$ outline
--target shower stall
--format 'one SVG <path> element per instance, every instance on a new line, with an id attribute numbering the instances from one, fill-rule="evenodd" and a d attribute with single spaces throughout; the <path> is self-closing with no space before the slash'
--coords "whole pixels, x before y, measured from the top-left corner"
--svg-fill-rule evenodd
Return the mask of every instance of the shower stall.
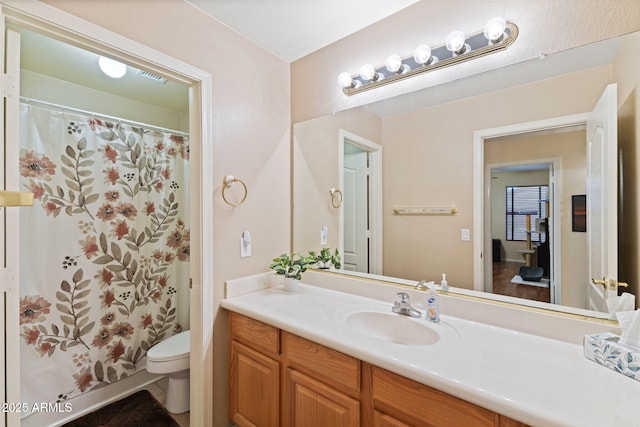
<path id="1" fill-rule="evenodd" d="M 157 130 L 152 127 L 113 121 L 94 115 L 25 100 L 20 107 L 20 182 L 22 191 L 33 192 L 35 201 L 33 208 L 20 210 L 20 305 L 22 402 L 63 402 L 77 395 L 116 382 L 144 369 L 144 356 L 151 346 L 188 326 L 189 235 L 188 212 L 188 173 L 189 141 L 185 134 Z"/>

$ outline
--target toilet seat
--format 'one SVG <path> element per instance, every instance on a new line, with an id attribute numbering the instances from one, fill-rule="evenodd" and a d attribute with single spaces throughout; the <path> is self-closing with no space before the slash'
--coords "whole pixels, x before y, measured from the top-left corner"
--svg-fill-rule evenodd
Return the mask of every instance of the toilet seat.
<path id="1" fill-rule="evenodd" d="M 167 339 L 160 342 L 149 349 L 147 353 L 147 359 L 156 362 L 167 362 L 183 358 L 189 358 L 190 350 L 190 331 L 189 330 L 177 334 Z"/>
<path id="2" fill-rule="evenodd" d="M 190 331 L 186 331 L 175 335 L 155 345 L 148 350 L 147 355 L 146 370 L 151 373 L 164 374 L 176 373 L 190 368 Z"/>

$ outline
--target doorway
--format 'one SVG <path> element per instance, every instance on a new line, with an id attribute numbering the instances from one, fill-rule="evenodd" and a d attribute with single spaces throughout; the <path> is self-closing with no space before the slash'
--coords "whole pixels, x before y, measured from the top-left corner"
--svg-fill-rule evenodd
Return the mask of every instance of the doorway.
<path id="1" fill-rule="evenodd" d="M 584 236 L 570 233 L 570 224 L 565 221 L 556 225 L 555 221 L 562 217 L 562 210 L 567 208 L 565 194 L 583 194 L 585 190 L 586 144 L 585 124 L 589 118 L 589 113 L 560 117 L 541 121 L 531 122 L 474 132 L 474 213 L 474 229 L 479 230 L 474 236 L 474 250 L 476 262 L 474 262 L 474 289 L 484 291 L 486 283 L 491 286 L 493 268 L 491 255 L 484 258 L 483 254 L 492 254 L 493 240 L 488 232 L 491 228 L 490 201 L 486 183 L 492 179 L 486 165 L 510 162 L 499 157 L 489 160 L 485 159 L 485 141 L 499 141 L 503 138 L 518 136 L 524 141 L 542 138 L 561 137 L 564 132 L 582 132 L 581 136 L 576 134 L 575 149 L 583 154 L 562 160 L 562 167 L 570 170 L 564 174 L 559 165 L 554 166 L 554 177 L 550 182 L 551 205 L 549 209 L 549 239 L 554 245 L 551 255 L 550 263 L 552 267 L 550 273 L 550 303 L 570 305 L 563 298 L 564 279 L 567 275 L 562 260 L 563 249 L 568 251 L 570 257 L 575 254 L 580 257 L 582 261 L 571 259 L 572 264 L 586 263 L 586 242 Z M 522 163 L 554 163 L 554 158 L 562 156 L 547 153 L 526 157 L 521 157 L 517 160 Z M 576 281 L 578 288 L 585 281 L 573 274 L 570 280 Z M 582 249 L 573 251 L 568 250 L 573 245 Z M 573 241 L 566 244 L 563 235 Z M 578 173 L 572 174 L 570 167 L 574 168 Z M 584 307 L 582 300 L 579 307 Z M 584 299 L 576 296 L 576 300 Z M 564 232 L 568 225 L 569 231 Z"/>
<path id="2" fill-rule="evenodd" d="M 201 313 L 213 313 L 213 291 L 199 286 L 202 281 L 212 281 L 211 263 L 201 264 L 201 258 L 211 259 L 211 230 L 209 226 L 202 228 L 200 224 L 210 224 L 212 215 L 210 209 L 212 196 L 201 190 L 201 182 L 211 182 L 211 166 L 203 167 L 212 163 L 212 149 L 200 143 L 207 138 L 211 127 L 210 100 L 210 75 L 162 54 L 43 4 L 29 2 L 3 7 L 3 20 L 4 28 L 11 25 L 21 28 L 37 28 L 42 35 L 91 48 L 92 52 L 107 52 L 110 57 L 124 61 L 155 76 L 164 77 L 188 86 L 189 96 L 189 111 L 184 119 L 191 130 L 191 144 L 190 149 L 195 161 L 189 171 L 190 199 L 202 202 L 189 215 L 197 251 L 191 253 L 190 277 L 195 281 L 190 297 L 192 308 L 190 318 L 192 331 L 191 350 L 191 372 L 208 379 L 211 375 L 202 375 L 203 370 L 209 372 L 203 365 L 202 337 L 212 335 L 212 320 Z M 9 210 L 3 210 L 2 215 L 7 226 L 3 234 L 5 239 L 4 248 L 11 247 L 10 251 L 2 250 L 6 269 L 15 272 L 3 283 L 6 312 L 2 318 L 8 325 L 19 325 L 19 277 L 16 266 L 20 262 L 17 251 L 17 215 Z M 20 402 L 19 356 L 12 353 L 4 360 L 2 402 Z M 4 128 L 7 139 L 7 158 L 18 150 L 9 136 L 15 131 L 10 126 L 17 124 L 18 93 L 7 89 L 7 80 L 3 80 L 4 88 L 3 93 L 7 94 Z M 205 412 L 197 409 L 213 404 L 204 402 L 205 391 L 211 388 L 210 381 L 192 382 L 192 406 L 197 414 Z M 17 326 L 7 327 L 3 324 L 5 348 L 18 348 L 21 337 Z M 8 162 L 4 167 L 6 179 L 5 188 L 12 190 L 17 189 L 18 170 Z M 20 425 L 20 414 L 7 414 L 0 425 Z M 12 56 L 9 51 L 3 61 L 7 70 L 12 68 L 6 61 Z"/>
<path id="3" fill-rule="evenodd" d="M 485 167 L 485 140 L 507 136 L 535 134 L 539 132 L 553 134 L 575 131 L 582 133 L 576 143 L 581 155 L 560 156 L 563 170 L 557 168 L 553 193 L 562 201 L 551 206 L 552 217 L 557 221 L 549 224 L 551 241 L 554 245 L 551 275 L 551 302 L 579 309 L 591 309 L 593 300 L 599 298 L 604 286 L 605 301 L 608 297 L 616 298 L 618 291 L 618 251 L 617 218 L 618 204 L 616 186 L 618 173 L 617 158 L 617 121 L 616 84 L 610 84 L 605 89 L 600 99 L 591 112 L 502 127 L 474 132 L 474 227 L 479 231 L 474 234 L 474 289 L 482 291 L 485 285 L 487 272 L 491 270 L 490 257 L 482 255 L 491 253 L 492 242 L 485 232 L 490 229 L 490 216 L 486 214 L 490 202 L 485 191 L 487 177 Z M 586 229 L 574 226 L 572 219 L 576 216 L 572 206 L 573 196 L 586 197 Z M 559 144 L 559 148 L 566 148 L 566 144 Z"/>
<path id="4" fill-rule="evenodd" d="M 339 249 L 343 257 L 343 269 L 365 273 L 382 274 L 382 178 L 381 174 L 382 160 L 382 149 L 380 145 L 342 129 L 339 132 L 339 154 L 340 186 L 344 192 L 344 200 L 340 207 Z"/>
<path id="5" fill-rule="evenodd" d="M 490 226 L 484 233 L 492 239 L 491 268 L 486 270 L 485 291 L 508 296 L 543 302 L 550 302 L 550 282 L 551 272 L 554 267 L 551 262 L 555 245 L 551 242 L 549 224 L 555 222 L 550 207 L 556 202 L 553 190 L 556 180 L 554 170 L 559 166 L 559 158 L 553 162 L 547 160 L 526 162 L 487 165 L 488 177 L 485 181 L 490 200 L 490 207 L 486 213 L 491 217 Z M 487 157 L 492 158 L 491 150 L 485 150 Z M 523 143 L 515 141 L 511 144 Z"/>

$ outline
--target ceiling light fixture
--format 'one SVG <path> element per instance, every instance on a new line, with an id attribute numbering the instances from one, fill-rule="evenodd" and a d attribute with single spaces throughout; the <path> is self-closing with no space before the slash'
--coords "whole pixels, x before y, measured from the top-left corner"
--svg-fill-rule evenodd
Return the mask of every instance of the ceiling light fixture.
<path id="1" fill-rule="evenodd" d="M 103 73 L 112 78 L 119 78 L 123 77 L 126 73 L 127 67 L 125 64 L 103 56 L 100 56 L 98 62 L 99 66 Z"/>
<path id="2" fill-rule="evenodd" d="M 353 75 L 347 72 L 340 73 L 338 79 L 343 92 L 348 96 L 367 90 L 391 83 L 426 72 L 450 66 L 494 53 L 505 49 L 515 41 L 519 31 L 516 25 L 498 17 L 489 20 L 482 31 L 468 35 L 460 31 L 451 32 L 446 40 L 445 44 L 432 48 L 424 44 L 417 47 L 412 55 L 404 58 L 396 54 L 388 56 L 384 65 L 377 67 L 367 64 L 363 65 L 358 75 Z"/>

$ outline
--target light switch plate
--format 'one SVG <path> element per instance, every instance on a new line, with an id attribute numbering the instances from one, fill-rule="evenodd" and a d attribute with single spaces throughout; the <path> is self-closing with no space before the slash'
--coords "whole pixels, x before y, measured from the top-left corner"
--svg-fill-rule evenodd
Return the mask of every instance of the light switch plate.
<path id="1" fill-rule="evenodd" d="M 470 229 L 461 229 L 461 240 L 464 241 L 470 241 Z"/>
<path id="2" fill-rule="evenodd" d="M 249 236 L 248 239 L 243 238 L 245 237 L 240 237 L 240 257 L 242 258 L 251 256 L 252 243 L 249 232 L 244 232 Z"/>

